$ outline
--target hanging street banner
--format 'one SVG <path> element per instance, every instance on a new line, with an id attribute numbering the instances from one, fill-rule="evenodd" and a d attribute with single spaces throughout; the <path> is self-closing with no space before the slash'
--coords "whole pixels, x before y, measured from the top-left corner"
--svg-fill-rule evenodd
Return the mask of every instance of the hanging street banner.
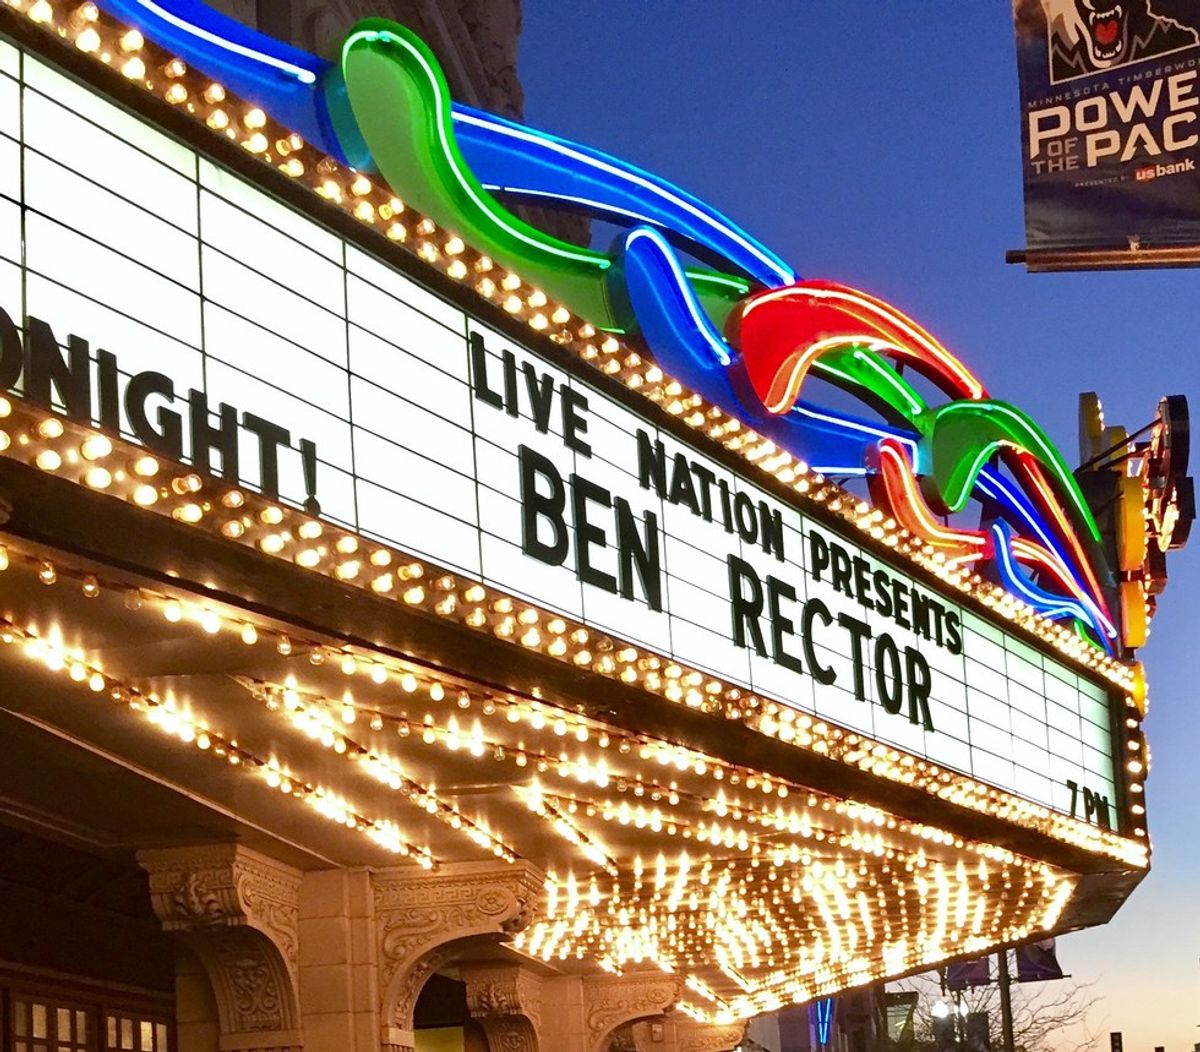
<path id="1" fill-rule="evenodd" d="M 1200 2 L 1193 0 L 1013 0 L 1021 96 L 1022 143 L 1027 249 L 1058 252 L 1200 245 Z"/>

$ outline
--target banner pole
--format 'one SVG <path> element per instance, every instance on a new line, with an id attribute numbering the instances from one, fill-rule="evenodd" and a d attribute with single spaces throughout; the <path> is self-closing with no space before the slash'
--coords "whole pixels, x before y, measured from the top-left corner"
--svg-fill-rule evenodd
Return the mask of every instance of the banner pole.
<path id="1" fill-rule="evenodd" d="M 1007 950 L 1002 950 L 998 955 L 1000 995 L 1002 1022 L 1003 1052 L 1015 1052 L 1011 995 L 1011 981 L 1008 963 L 1008 955 Z"/>

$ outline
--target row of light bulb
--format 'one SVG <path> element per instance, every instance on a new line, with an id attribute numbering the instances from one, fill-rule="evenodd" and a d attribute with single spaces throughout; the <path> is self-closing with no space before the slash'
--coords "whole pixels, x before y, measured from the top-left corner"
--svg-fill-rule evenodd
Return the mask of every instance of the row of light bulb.
<path id="1" fill-rule="evenodd" d="M 109 439 L 56 416 L 42 416 L 36 424 L 17 431 L 16 450 L 48 471 L 83 471 L 85 484 L 100 469 L 113 490 L 126 489 L 130 499 L 190 525 L 216 527 L 221 536 L 281 557 L 291 557 L 305 569 L 323 570 L 342 581 L 367 585 L 377 594 L 393 594 L 407 604 L 504 636 L 518 636 L 522 646 L 532 646 L 529 633 L 541 629 L 548 641 L 546 654 L 661 692 L 666 698 L 690 703 L 693 696 L 779 740 L 845 762 L 877 776 L 925 789 L 957 804 L 1035 828 L 1086 849 L 1104 852 L 1136 865 L 1145 865 L 1146 846 L 960 775 L 793 710 L 634 647 L 615 644 L 581 626 L 445 573 L 429 581 L 425 566 L 379 545 L 365 546 L 359 537 L 236 489 L 225 489 L 219 499 L 206 498 L 207 483 L 195 472 L 173 473 L 155 458 L 142 453 L 123 455 Z M 1128 761 L 1132 793 L 1138 795 L 1145 763 L 1135 725 L 1129 740 L 1136 743 Z M 225 622 L 210 607 L 199 612 L 201 626 L 215 634 Z M 754 776 L 765 792 L 787 793 L 781 781 L 761 775 Z M 172 599 L 164 605 L 164 615 L 175 621 L 183 616 L 182 604 Z M 30 409 L 3 401 L 0 413 L 28 415 Z M 258 638 L 254 626 L 245 622 L 240 629 L 247 643 Z M 358 666 L 355 657 L 347 654 L 338 658 L 349 671 Z M 367 662 L 373 674 L 387 676 L 382 664 Z M 721 765 L 713 764 L 714 778 L 725 775 Z M 292 645 L 281 639 L 281 650 Z"/>

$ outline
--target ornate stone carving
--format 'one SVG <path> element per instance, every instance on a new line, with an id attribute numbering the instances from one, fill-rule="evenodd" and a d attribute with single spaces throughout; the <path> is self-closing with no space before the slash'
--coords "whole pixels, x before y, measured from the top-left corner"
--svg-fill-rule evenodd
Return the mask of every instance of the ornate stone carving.
<path id="1" fill-rule="evenodd" d="M 641 1021 L 630 1026 L 628 1052 L 731 1052 L 739 1046 L 745 1034 L 746 1022 L 727 1025 L 701 1023 L 673 1011 L 660 1020 Z M 616 1044 L 611 1048 L 616 1052 Z"/>
<path id="2" fill-rule="evenodd" d="M 498 1016 L 479 1020 L 487 1039 L 489 1052 L 539 1052 L 539 1043 L 536 1030 L 527 1018 L 519 1016 Z"/>
<path id="3" fill-rule="evenodd" d="M 485 1031 L 491 1052 L 538 1052 L 542 1018 L 542 979 L 529 970 L 518 965 L 481 963 L 465 965 L 459 971 L 467 990 L 468 1009 Z"/>
<path id="4" fill-rule="evenodd" d="M 222 1035 L 245 1047 L 280 1052 L 300 1048 L 297 992 L 296 988 L 299 872 L 237 844 L 150 850 L 139 853 L 138 861 L 150 875 L 151 902 L 165 930 L 183 937 L 205 967 L 215 995 Z"/>
<path id="5" fill-rule="evenodd" d="M 698 1023 L 687 1018 L 676 1018 L 676 1052 L 731 1052 L 739 1046 L 745 1034 L 747 1025 L 745 1022 L 727 1025 Z"/>
<path id="6" fill-rule="evenodd" d="M 384 1043 L 398 1043 L 392 1037 L 410 1032 L 416 998 L 429 976 L 454 956 L 466 940 L 482 937 L 502 938 L 528 924 L 541 898 L 545 875 L 526 863 L 513 864 L 485 862 L 446 865 L 434 873 L 414 873 L 406 869 L 381 870 L 372 875 L 382 994 L 381 1016 L 385 1029 Z"/>
<path id="7" fill-rule="evenodd" d="M 630 1022 L 663 1013 L 675 1005 L 683 993 L 683 979 L 676 977 L 656 974 L 594 977 L 584 978 L 583 985 L 586 1024 L 588 1031 L 588 1047 L 591 1052 L 604 1052 L 608 1041 L 618 1027 Z"/>

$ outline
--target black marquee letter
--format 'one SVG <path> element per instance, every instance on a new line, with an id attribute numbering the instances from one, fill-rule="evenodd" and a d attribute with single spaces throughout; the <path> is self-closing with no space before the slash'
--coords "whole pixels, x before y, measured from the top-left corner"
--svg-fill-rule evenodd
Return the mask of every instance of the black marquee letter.
<path id="1" fill-rule="evenodd" d="M 560 565 L 565 561 L 569 546 L 567 528 L 564 517 L 566 494 L 563 479 L 552 462 L 529 447 L 520 446 L 519 453 L 522 517 L 522 551 L 549 565 Z M 555 539 L 550 543 L 542 542 L 538 529 L 539 518 L 549 522 Z M 546 479 L 550 486 L 550 494 L 538 493 L 537 482 L 538 477 Z"/>

